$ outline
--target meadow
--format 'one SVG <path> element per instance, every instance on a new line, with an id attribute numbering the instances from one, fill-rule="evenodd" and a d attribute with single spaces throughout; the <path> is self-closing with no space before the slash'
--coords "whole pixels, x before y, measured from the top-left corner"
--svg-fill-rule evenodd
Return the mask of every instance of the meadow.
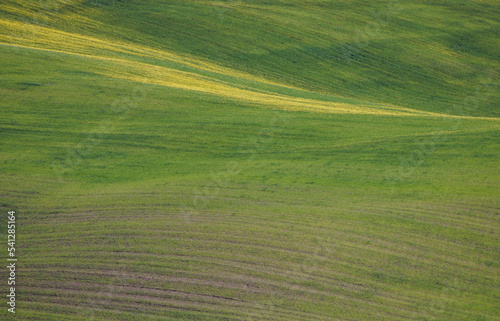
<path id="1" fill-rule="evenodd" d="M 7 240 L 7 211 L 17 211 L 16 253 L 18 258 L 16 316 L 9 315 L 6 303 L 0 310 L 1 318 L 25 320 L 500 320 L 499 205 L 500 112 L 498 34 L 500 7 L 495 1 L 329 1 L 325 0 L 183 1 L 87 0 L 5 1 L 0 4 L 0 237 Z M 2 280 L 8 278 L 5 267 L 0 273 Z M 4 263 L 7 250 L 0 253 Z"/>

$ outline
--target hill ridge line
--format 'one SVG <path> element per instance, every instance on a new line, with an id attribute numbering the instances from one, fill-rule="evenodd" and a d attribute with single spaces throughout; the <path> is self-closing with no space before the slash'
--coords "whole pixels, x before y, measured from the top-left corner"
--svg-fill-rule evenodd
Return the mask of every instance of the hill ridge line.
<path id="1" fill-rule="evenodd" d="M 358 106 L 351 104 L 334 102 L 289 96 L 269 91 L 258 91 L 239 88 L 228 82 L 220 81 L 206 76 L 156 65 L 120 58 L 78 53 L 63 50 L 42 48 L 15 44 L 0 43 L 0 45 L 14 47 L 51 52 L 91 59 L 108 61 L 119 64 L 124 68 L 130 68 L 131 64 L 136 64 L 135 74 L 124 72 L 111 68 L 105 68 L 109 71 L 94 70 L 95 73 L 106 77 L 123 80 L 146 84 L 157 85 L 173 88 L 196 91 L 208 94 L 212 94 L 230 99 L 267 106 L 271 105 L 282 109 L 302 111 L 321 112 L 343 114 L 363 114 L 393 116 L 413 116 L 444 117 L 468 119 L 479 119 L 500 121 L 500 118 L 450 115 L 387 105 L 373 106 L 374 105 Z M 143 71 L 143 75 L 137 76 L 138 71 Z M 169 73 L 170 79 L 164 76 Z"/>

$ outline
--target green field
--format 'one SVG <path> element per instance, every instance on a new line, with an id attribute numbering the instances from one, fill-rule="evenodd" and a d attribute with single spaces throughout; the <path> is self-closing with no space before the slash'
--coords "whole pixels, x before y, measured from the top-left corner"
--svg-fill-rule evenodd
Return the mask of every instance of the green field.
<path id="1" fill-rule="evenodd" d="M 7 211 L 16 211 L 16 314 L 7 311 L 8 269 L 0 270 L 0 320 L 500 320 L 500 90 L 500 5 L 497 1 L 421 0 L 242 0 L 238 1 L 166 0 L 5 0 L 0 2 L 0 239 L 5 241 L 0 258 L 7 267 Z"/>

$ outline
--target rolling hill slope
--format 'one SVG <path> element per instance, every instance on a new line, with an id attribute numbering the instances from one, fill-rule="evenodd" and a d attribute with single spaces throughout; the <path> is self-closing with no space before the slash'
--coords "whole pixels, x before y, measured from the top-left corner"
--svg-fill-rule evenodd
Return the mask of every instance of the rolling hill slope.
<path id="1" fill-rule="evenodd" d="M 500 6 L 493 1 L 223 1 L 148 1 L 107 0 L 7 1 L 0 3 L 0 213 L 15 210 L 18 216 L 16 251 L 18 256 L 16 318 L 20 320 L 498 320 L 499 274 L 499 88 L 498 26 Z M 0 235 L 6 240 L 7 222 L 2 217 Z M 5 305 L 0 315 L 9 314 Z"/>

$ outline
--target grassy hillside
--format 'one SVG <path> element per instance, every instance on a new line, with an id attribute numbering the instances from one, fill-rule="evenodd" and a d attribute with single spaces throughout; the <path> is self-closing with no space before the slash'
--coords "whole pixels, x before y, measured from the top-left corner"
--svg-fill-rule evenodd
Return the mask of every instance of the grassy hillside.
<path id="1" fill-rule="evenodd" d="M 287 84 L 331 95 L 430 111 L 438 111 L 457 114 L 453 109 L 454 104 L 459 104 L 465 95 L 472 95 L 479 84 L 495 87 L 495 96 L 475 108 L 473 115 L 498 116 L 498 62 L 500 57 L 496 48 L 499 37 L 498 19 L 500 8 L 492 2 L 484 1 L 442 1 L 438 3 L 395 1 L 138 1 L 91 1 L 60 1 L 44 2 L 30 1 L 21 6 L 10 0 L 4 7 L 4 27 L 13 29 L 10 41 L 21 44 L 27 44 L 73 51 L 109 54 L 117 49 L 113 44 L 118 43 L 128 51 L 159 50 L 155 56 L 175 53 L 209 61 Z M 36 24 L 28 27 L 7 25 L 8 19 Z M 492 77 L 484 84 L 484 75 L 490 73 Z M 75 38 L 75 34 L 88 36 L 92 38 Z M 70 33 L 63 36 L 61 30 Z M 98 41 L 104 41 L 107 47 Z"/>
<path id="2" fill-rule="evenodd" d="M 219 1 L 60 1 L 3 1 L 0 5 L 0 202 L 2 239 L 7 239 L 5 212 L 16 209 L 18 218 L 16 250 L 18 255 L 17 320 L 499 320 L 499 146 L 498 35 L 499 7 L 495 1 Z M 0 314 L 8 315 L 6 304 Z"/>

